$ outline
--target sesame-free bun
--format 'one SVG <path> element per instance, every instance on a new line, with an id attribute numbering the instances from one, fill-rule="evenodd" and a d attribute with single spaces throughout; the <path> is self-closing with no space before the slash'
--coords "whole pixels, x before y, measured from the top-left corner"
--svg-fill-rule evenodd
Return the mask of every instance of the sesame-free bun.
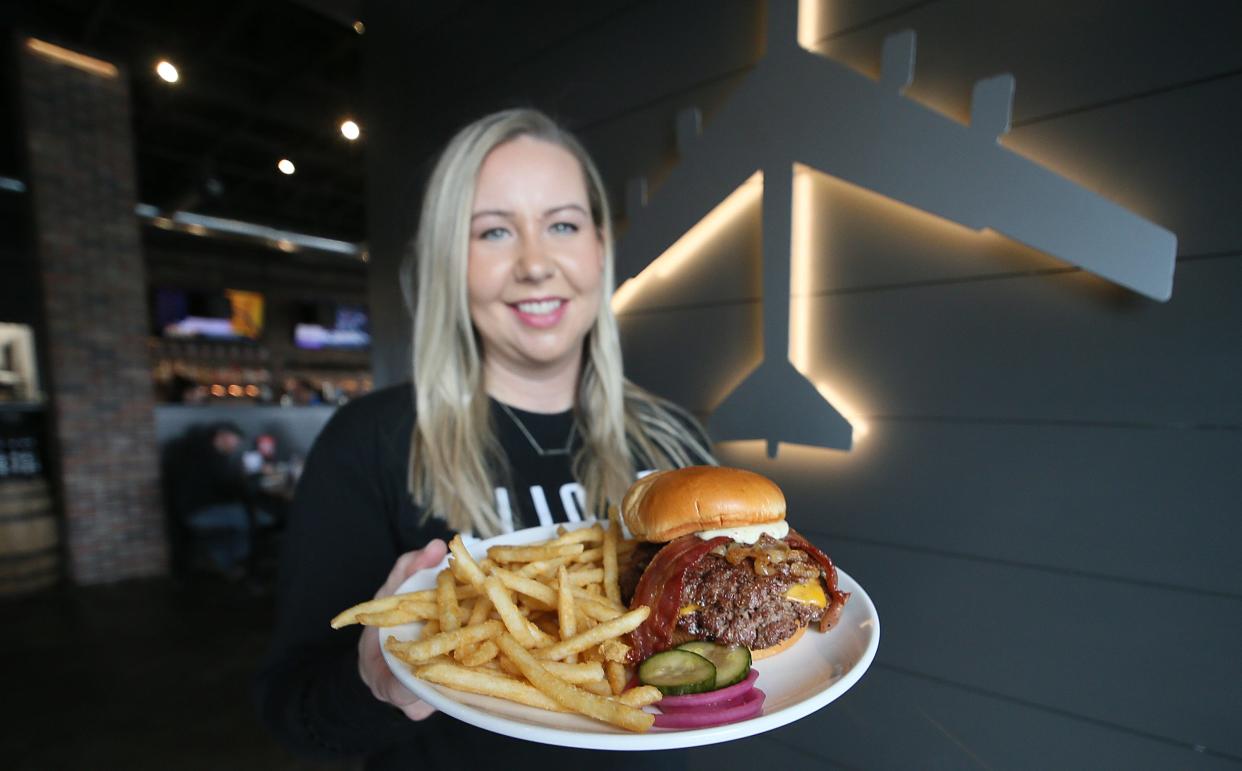
<path id="1" fill-rule="evenodd" d="M 784 651 L 791 647 L 803 637 L 807 630 L 807 626 L 800 626 L 791 636 L 780 642 L 770 647 L 751 651 L 751 655 L 752 661 L 769 657 L 775 655 Z"/>
<path id="2" fill-rule="evenodd" d="M 680 469 L 655 472 L 635 482 L 624 496 L 621 509 L 624 523 L 635 537 L 649 542 L 666 542 L 698 531 L 772 523 L 785 519 L 786 507 L 784 495 L 776 484 L 762 475 L 741 469 L 715 466 L 693 466 Z"/>

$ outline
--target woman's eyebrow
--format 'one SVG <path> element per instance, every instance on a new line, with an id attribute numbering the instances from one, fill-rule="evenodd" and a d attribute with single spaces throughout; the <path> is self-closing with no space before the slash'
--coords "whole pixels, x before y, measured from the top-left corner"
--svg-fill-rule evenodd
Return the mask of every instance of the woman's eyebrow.
<path id="1" fill-rule="evenodd" d="M 506 210 L 494 209 L 488 209 L 486 210 L 480 210 L 472 213 L 471 218 L 472 220 L 479 217 L 488 216 L 498 216 L 510 218 L 514 215 L 512 212 Z"/>
<path id="2" fill-rule="evenodd" d="M 545 217 L 552 215 L 565 210 L 575 210 L 583 214 L 588 214 L 587 210 L 579 204 L 575 203 L 567 203 L 547 209 L 544 213 Z"/>

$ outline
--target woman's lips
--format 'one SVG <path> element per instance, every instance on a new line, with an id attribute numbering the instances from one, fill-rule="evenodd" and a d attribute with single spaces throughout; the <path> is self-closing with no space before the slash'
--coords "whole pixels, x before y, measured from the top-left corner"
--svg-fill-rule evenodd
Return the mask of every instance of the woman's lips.
<path id="1" fill-rule="evenodd" d="M 556 325 L 564 315 L 568 307 L 568 301 L 558 298 L 542 298 L 510 304 L 520 321 L 525 325 L 541 329 Z"/>

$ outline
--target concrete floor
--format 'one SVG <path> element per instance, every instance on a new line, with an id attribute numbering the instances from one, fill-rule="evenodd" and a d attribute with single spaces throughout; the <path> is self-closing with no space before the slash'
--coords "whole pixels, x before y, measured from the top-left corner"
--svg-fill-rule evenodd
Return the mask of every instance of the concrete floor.
<path id="1" fill-rule="evenodd" d="M 30 598 L 0 601 L 4 632 L 0 637 L 0 672 L 4 685 L 0 717 L 3 721 L 0 766 L 13 771 L 60 769 L 350 769 L 352 764 L 328 764 L 297 759 L 273 741 L 258 722 L 250 695 L 250 679 L 266 644 L 272 611 L 270 594 L 245 584 L 204 576 L 181 582 L 165 579 L 133 581 L 111 586 L 57 591 Z"/>

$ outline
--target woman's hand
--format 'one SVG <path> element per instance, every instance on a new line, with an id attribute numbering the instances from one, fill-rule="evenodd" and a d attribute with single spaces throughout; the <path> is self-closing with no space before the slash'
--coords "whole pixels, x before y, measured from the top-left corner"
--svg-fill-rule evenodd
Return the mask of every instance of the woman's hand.
<path id="1" fill-rule="evenodd" d="M 435 711 L 433 707 L 420 700 L 396 679 L 383 659 L 376 627 L 367 626 L 364 630 L 359 643 L 359 674 L 376 698 L 400 708 L 410 720 L 423 720 Z M 386 581 L 375 594 L 376 598 L 392 595 L 405 579 L 419 570 L 434 566 L 444 558 L 447 548 L 442 540 L 434 539 L 422 549 L 408 552 L 399 557 Z"/>

